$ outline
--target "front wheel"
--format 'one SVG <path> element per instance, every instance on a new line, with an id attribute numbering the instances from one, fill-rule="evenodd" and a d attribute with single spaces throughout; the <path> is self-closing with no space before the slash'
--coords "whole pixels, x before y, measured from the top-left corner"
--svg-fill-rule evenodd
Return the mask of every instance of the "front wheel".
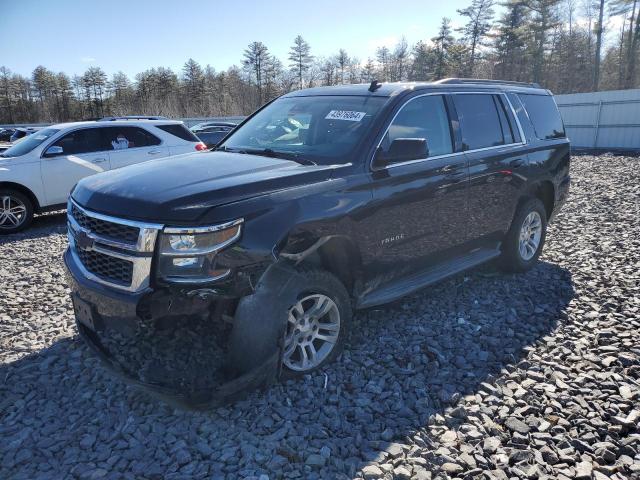
<path id="1" fill-rule="evenodd" d="M 305 374 L 317 369 L 335 359 L 342 349 L 347 329 L 352 313 L 348 294 L 342 283 L 334 276 L 327 272 L 319 270 L 300 272 L 300 281 L 295 287 L 298 291 L 296 296 L 297 302 L 287 307 L 287 324 L 285 332 L 283 355 L 283 365 L 287 374 L 295 376 Z"/>
<path id="2" fill-rule="evenodd" d="M 525 272 L 534 266 L 542 252 L 546 236 L 547 220 L 545 207 L 539 199 L 534 198 L 525 202 L 517 211 L 509 231 L 504 240 L 500 265 L 506 270 L 512 272 Z"/>
<path id="3" fill-rule="evenodd" d="M 0 234 L 7 234 L 19 232 L 29 226 L 33 218 L 33 204 L 26 196 L 21 193 L 14 190 L 0 190 Z"/>

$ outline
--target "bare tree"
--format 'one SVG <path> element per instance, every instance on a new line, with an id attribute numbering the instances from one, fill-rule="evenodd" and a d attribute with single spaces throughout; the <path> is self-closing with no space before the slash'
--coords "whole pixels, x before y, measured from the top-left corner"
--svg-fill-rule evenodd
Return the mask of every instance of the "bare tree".
<path id="1" fill-rule="evenodd" d="M 601 54 L 602 44 L 602 39 L 604 30 L 603 19 L 604 14 L 605 0 L 599 0 L 598 16 L 598 20 L 596 24 L 596 38 L 595 55 L 593 77 L 593 88 L 595 91 L 599 91 L 600 73 Z"/>

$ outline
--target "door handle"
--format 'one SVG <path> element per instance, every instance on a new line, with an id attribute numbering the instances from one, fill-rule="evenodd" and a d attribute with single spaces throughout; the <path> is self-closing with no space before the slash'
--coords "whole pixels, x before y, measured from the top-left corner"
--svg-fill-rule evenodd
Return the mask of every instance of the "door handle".
<path id="1" fill-rule="evenodd" d="M 153 155 L 161 153 L 161 151 L 159 150 L 153 150 L 148 152 L 149 155 Z"/>
<path id="2" fill-rule="evenodd" d="M 102 163 L 106 161 L 106 158 L 96 158 L 91 160 L 92 163 Z"/>
<path id="3" fill-rule="evenodd" d="M 521 166 L 525 163 L 523 159 L 517 159 L 510 162 L 509 161 L 509 166 L 512 167 L 516 168 Z"/>

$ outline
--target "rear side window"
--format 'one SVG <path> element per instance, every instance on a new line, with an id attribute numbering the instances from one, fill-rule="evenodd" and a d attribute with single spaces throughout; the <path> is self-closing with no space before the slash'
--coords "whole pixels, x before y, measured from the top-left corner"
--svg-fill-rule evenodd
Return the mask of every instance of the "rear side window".
<path id="1" fill-rule="evenodd" d="M 518 94 L 528 114 L 538 139 L 552 139 L 565 137 L 565 132 L 562 120 L 553 98 L 549 95 Z"/>
<path id="2" fill-rule="evenodd" d="M 417 97 L 407 102 L 398 113 L 392 122 L 381 144 L 383 150 L 387 151 L 393 141 L 400 138 L 415 138 L 426 139 L 430 157 L 452 153 L 453 149 L 449 121 L 443 98 L 441 95 Z"/>
<path id="3" fill-rule="evenodd" d="M 157 137 L 144 129 L 137 127 L 122 126 L 124 127 L 108 127 L 104 129 L 104 132 L 111 150 L 119 150 L 152 146 L 159 145 L 162 141 Z"/>
<path id="4" fill-rule="evenodd" d="M 64 136 L 53 145 L 62 147 L 64 155 L 74 155 L 109 150 L 102 133 L 102 129 L 98 128 L 88 128 L 76 130 Z"/>
<path id="5" fill-rule="evenodd" d="M 498 110 L 503 108 L 496 95 L 484 94 L 455 94 L 453 97 L 462 132 L 463 148 L 469 150 L 484 148 L 513 143 L 513 135 L 508 124 L 504 110 Z M 502 122 L 507 122 L 504 126 Z"/>
<path id="6" fill-rule="evenodd" d="M 174 136 L 189 142 L 199 142 L 198 138 L 182 124 L 170 124 L 166 125 L 156 125 L 156 127 Z"/>

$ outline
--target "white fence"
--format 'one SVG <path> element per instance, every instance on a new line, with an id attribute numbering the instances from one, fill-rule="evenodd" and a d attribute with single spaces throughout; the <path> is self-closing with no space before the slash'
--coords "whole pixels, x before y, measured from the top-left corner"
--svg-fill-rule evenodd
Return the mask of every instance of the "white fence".
<path id="1" fill-rule="evenodd" d="M 640 151 L 640 89 L 622 90 L 559 95 L 555 97 L 573 148 L 582 149 L 613 150 L 627 150 Z"/>

